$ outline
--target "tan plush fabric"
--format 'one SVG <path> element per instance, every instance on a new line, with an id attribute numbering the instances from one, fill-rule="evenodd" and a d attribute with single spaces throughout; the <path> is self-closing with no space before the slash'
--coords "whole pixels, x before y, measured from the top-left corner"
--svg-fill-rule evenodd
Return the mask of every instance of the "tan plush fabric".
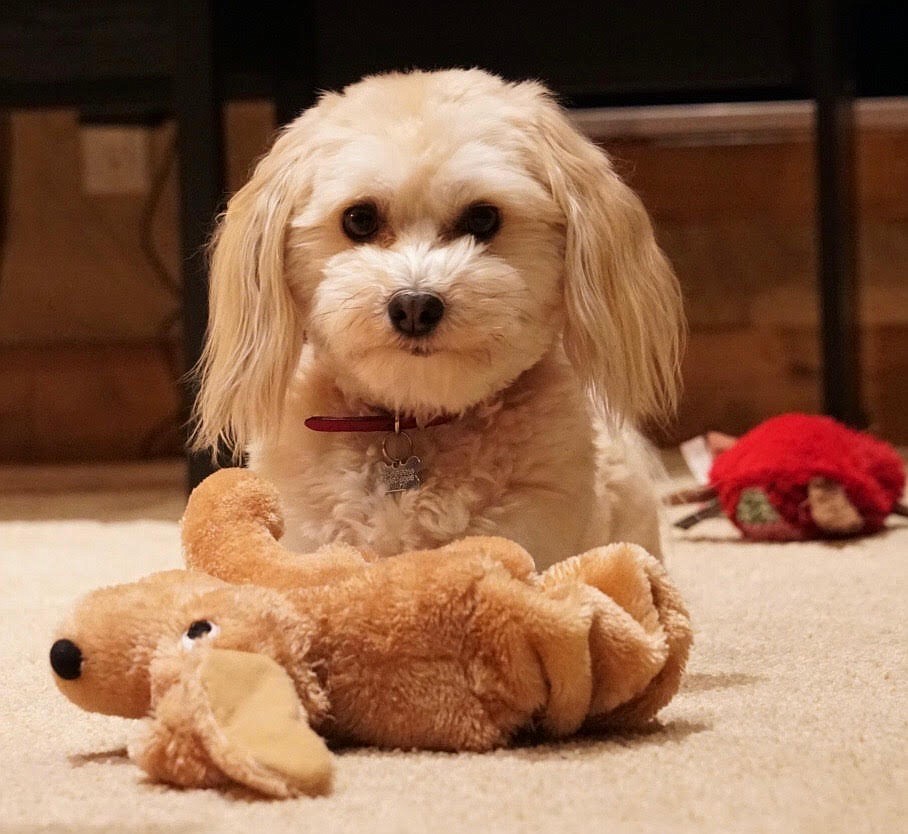
<path id="1" fill-rule="evenodd" d="M 661 715 L 662 729 L 633 737 L 594 739 L 480 755 L 344 752 L 339 758 L 333 796 L 272 803 L 214 791 L 181 791 L 149 783 L 125 755 L 128 721 L 78 711 L 55 690 L 47 665 L 48 637 L 76 595 L 102 584 L 132 580 L 149 572 L 179 566 L 180 480 L 137 491 L 115 488 L 93 494 L 0 496 L 0 570 L 2 574 L 0 657 L 4 685 L 0 686 L 0 831 L 447 831 L 898 831 L 908 815 L 908 789 L 905 592 L 908 575 L 908 529 L 904 524 L 879 536 L 847 544 L 740 544 L 732 527 L 719 519 L 695 527 L 676 546 L 668 564 L 691 609 L 697 633 L 686 685 Z M 105 522 L 76 519 L 97 511 Z"/>
<path id="2" fill-rule="evenodd" d="M 351 545 L 326 545 L 310 555 L 294 553 L 277 542 L 282 526 L 281 500 L 273 486 L 248 469 L 227 468 L 211 475 L 191 494 L 181 524 L 183 555 L 191 570 L 159 571 L 134 582 L 99 588 L 78 599 L 55 635 L 51 650 L 56 685 L 67 698 L 84 709 L 127 718 L 143 718 L 139 739 L 128 742 L 129 757 L 157 780 L 192 789 L 236 783 L 279 798 L 324 792 L 334 766 L 323 745 L 296 742 L 317 732 L 337 745 L 481 753 L 508 745 L 522 732 L 532 731 L 536 742 L 619 725 L 625 730 L 645 728 L 677 692 L 692 640 L 689 614 L 661 562 L 636 544 L 616 543 L 578 554 L 539 575 L 529 553 L 513 541 L 497 537 L 466 537 L 440 548 L 406 553 L 368 563 Z M 287 685 L 292 693 L 291 707 L 280 694 Z M 243 734 L 228 730 L 239 716 Z M 279 752 L 297 747 L 297 760 Z M 233 671 L 211 675 L 225 664 Z"/>

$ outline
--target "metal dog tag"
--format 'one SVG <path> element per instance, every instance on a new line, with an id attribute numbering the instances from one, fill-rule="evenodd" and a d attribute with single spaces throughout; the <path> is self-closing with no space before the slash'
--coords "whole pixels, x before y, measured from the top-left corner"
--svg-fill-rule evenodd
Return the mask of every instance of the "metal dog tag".
<path id="1" fill-rule="evenodd" d="M 387 494 L 397 493 L 419 488 L 422 482 L 419 473 L 422 468 L 421 459 L 415 456 L 411 456 L 405 461 L 394 461 L 390 463 L 379 463 L 379 472 Z"/>
<path id="2" fill-rule="evenodd" d="M 385 487 L 386 494 L 392 494 L 419 488 L 422 482 L 419 473 L 424 467 L 419 457 L 411 454 L 413 447 L 412 439 L 406 433 L 399 431 L 399 423 L 395 424 L 395 432 L 385 436 L 381 449 L 384 462 L 379 463 L 379 475 Z"/>

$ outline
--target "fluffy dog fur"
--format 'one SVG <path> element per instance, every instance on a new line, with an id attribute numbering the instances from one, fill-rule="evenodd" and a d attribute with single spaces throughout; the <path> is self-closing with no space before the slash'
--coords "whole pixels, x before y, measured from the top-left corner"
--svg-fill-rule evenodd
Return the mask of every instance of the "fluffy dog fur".
<path id="1" fill-rule="evenodd" d="M 665 415 L 674 405 L 682 326 L 680 291 L 639 200 L 618 177 L 604 154 L 575 130 L 545 88 L 534 82 L 508 83 L 477 69 L 373 76 L 321 101 L 284 129 L 247 184 L 230 201 L 213 243 L 210 328 L 202 362 L 197 445 L 226 444 L 249 453 L 250 466 L 278 486 L 286 507 L 288 545 L 299 550 L 340 539 L 385 554 L 436 546 L 469 534 L 496 534 L 514 539 L 533 553 L 540 568 L 595 545 L 628 539 L 660 553 L 656 505 L 635 434 L 625 428 L 641 417 Z M 410 433 L 426 469 L 422 488 L 388 497 L 375 478 L 381 435 L 314 433 L 302 424 L 309 415 L 357 415 L 384 411 L 413 415 L 420 421 L 453 414 L 453 422 Z M 388 320 L 388 299 L 399 290 L 431 291 L 443 297 L 447 312 L 435 331 L 418 341 L 399 335 Z M 341 230 L 344 210 L 367 200 L 378 207 L 382 225 L 373 240 L 355 244 Z M 474 203 L 494 204 L 501 214 L 501 229 L 486 243 L 461 232 L 457 220 Z"/>

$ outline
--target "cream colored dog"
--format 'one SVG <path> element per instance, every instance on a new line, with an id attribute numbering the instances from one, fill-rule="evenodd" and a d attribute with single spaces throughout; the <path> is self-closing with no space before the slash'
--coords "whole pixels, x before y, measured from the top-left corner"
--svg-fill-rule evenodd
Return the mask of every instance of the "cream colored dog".
<path id="1" fill-rule="evenodd" d="M 329 94 L 285 128 L 250 180 L 231 200 L 214 242 L 211 276 L 211 322 L 201 367 L 197 444 L 210 447 L 222 441 L 249 454 L 250 466 L 278 486 L 286 507 L 288 547 L 307 550 L 338 539 L 385 554 L 440 545 L 470 534 L 501 535 L 520 542 L 542 567 L 596 545 L 625 539 L 660 553 L 656 504 L 637 437 L 628 427 L 641 417 L 665 415 L 673 406 L 683 325 L 680 291 L 640 201 L 617 176 L 606 156 L 576 131 L 545 89 L 536 82 L 508 83 L 477 69 L 372 76 L 338 94 Z M 393 414 L 420 426 L 406 433 L 412 447 L 371 432 L 325 433 L 308 429 L 303 421 L 317 415 L 346 417 Z M 389 494 L 389 469 L 417 488 Z"/>

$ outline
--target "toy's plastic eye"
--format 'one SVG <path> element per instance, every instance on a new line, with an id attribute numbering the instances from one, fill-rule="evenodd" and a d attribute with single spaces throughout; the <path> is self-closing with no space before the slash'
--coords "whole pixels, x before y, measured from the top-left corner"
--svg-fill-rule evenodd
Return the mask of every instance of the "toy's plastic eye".
<path id="1" fill-rule="evenodd" d="M 220 633 L 220 628 L 214 623 L 208 620 L 198 620 L 193 622 L 182 636 L 181 640 L 181 644 L 184 650 L 192 650 L 200 639 L 204 638 L 213 639 Z"/>

